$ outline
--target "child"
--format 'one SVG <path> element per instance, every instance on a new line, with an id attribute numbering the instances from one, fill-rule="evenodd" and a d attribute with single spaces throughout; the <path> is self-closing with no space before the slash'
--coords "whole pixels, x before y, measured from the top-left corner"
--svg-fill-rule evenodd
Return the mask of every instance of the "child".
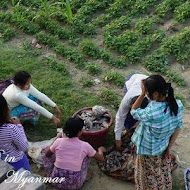
<path id="1" fill-rule="evenodd" d="M 19 118 L 22 122 L 27 120 L 31 121 L 34 126 L 39 118 L 40 113 L 46 117 L 53 120 L 54 124 L 56 125 L 60 125 L 60 122 L 61 112 L 57 105 L 49 98 L 44 94 L 37 90 L 31 83 L 31 75 L 28 73 L 24 71 L 18 71 L 15 75 L 13 79 L 15 83 L 10 85 L 4 90 L 3 95 L 7 102 L 11 110 L 10 114 Z M 59 118 L 58 118 L 40 105 L 38 104 L 39 100 L 49 105 L 50 106 L 55 108 L 56 114 L 57 114 Z"/>
<path id="2" fill-rule="evenodd" d="M 48 176 L 53 178 L 56 177 L 65 177 L 65 181 L 61 183 L 53 184 L 55 186 L 61 189 L 72 189 L 72 190 L 80 188 L 83 184 L 86 178 L 88 168 L 90 160 L 89 158 L 94 158 L 98 160 L 103 160 L 103 153 L 107 151 L 104 147 L 100 147 L 97 153 L 92 146 L 88 143 L 80 140 L 79 137 L 81 136 L 84 123 L 83 119 L 77 118 L 71 118 L 67 120 L 65 128 L 63 130 L 67 137 L 65 138 L 57 138 L 54 142 L 46 151 L 42 149 L 42 157 L 45 169 Z"/>
<path id="3" fill-rule="evenodd" d="M 1 159 L 7 162 L 14 167 L 15 171 L 20 170 L 18 169 L 23 168 L 29 171 L 30 171 L 30 166 L 27 158 L 25 153 L 23 153 L 27 151 L 28 145 L 27 139 L 24 131 L 19 119 L 15 117 L 10 118 L 9 113 L 9 109 L 6 101 L 2 95 L 0 95 L 0 145 Z"/>

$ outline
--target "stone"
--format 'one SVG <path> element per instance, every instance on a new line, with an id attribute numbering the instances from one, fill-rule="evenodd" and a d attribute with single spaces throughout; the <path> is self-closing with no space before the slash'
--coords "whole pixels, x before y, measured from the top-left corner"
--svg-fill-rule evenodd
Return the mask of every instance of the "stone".
<path id="1" fill-rule="evenodd" d="M 98 79 L 94 79 L 94 82 L 96 85 L 101 83 L 102 82 Z"/>
<path id="2" fill-rule="evenodd" d="M 7 177 L 7 172 L 11 171 L 12 169 L 13 171 L 13 167 L 9 164 L 2 160 L 0 160 L 0 183 L 6 179 Z M 0 189 L 2 190 L 1 187 Z"/>
<path id="3" fill-rule="evenodd" d="M 37 39 L 33 38 L 35 39 L 32 39 L 32 45 L 36 45 L 37 43 Z"/>
<path id="4" fill-rule="evenodd" d="M 43 47 L 41 45 L 37 43 L 35 47 L 38 49 L 41 49 Z"/>
<path id="5" fill-rule="evenodd" d="M 45 190 L 45 184 L 43 183 L 39 180 L 36 182 L 33 181 L 42 177 L 34 174 L 33 174 L 26 170 L 22 168 L 21 169 L 14 173 L 13 174 L 13 175 L 8 178 L 3 182 L 0 185 L 0 189 L 3 190 L 11 190 L 15 189 L 24 190 Z M 23 181 L 26 181 L 26 183 L 21 182 Z M 28 182 L 29 181 L 31 182 Z"/>

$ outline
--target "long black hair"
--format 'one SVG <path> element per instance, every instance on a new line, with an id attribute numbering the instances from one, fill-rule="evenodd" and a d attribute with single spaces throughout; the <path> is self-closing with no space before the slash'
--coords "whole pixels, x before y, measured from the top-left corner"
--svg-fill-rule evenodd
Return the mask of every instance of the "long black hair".
<path id="1" fill-rule="evenodd" d="M 174 114 L 176 117 L 178 113 L 178 105 L 174 97 L 174 91 L 171 85 L 171 83 L 166 83 L 165 79 L 162 76 L 158 75 L 152 75 L 146 79 L 144 85 L 145 85 L 145 89 L 148 91 L 148 95 L 150 98 L 151 100 L 153 97 L 153 93 L 156 92 L 157 92 L 163 96 L 167 97 L 166 98 L 167 105 L 168 107 L 169 106 L 171 114 L 172 115 Z M 166 108 L 165 111 L 167 110 L 167 106 Z"/>
<path id="2" fill-rule="evenodd" d="M 31 77 L 31 76 L 28 72 L 24 71 L 20 71 L 16 72 L 13 78 L 14 82 L 15 85 L 19 85 L 24 86 L 28 81 Z"/>
<path id="3" fill-rule="evenodd" d="M 70 138 L 77 137 L 78 132 L 82 130 L 84 125 L 84 121 L 81 119 L 77 117 L 75 118 L 69 118 L 66 122 L 66 124 L 64 128 L 63 127 L 63 131 L 66 135 L 66 136 Z"/>
<path id="4" fill-rule="evenodd" d="M 5 99 L 1 94 L 0 96 L 0 126 L 1 126 L 5 123 L 10 123 L 9 118 L 10 120 L 9 113 L 9 109 L 7 103 Z"/>

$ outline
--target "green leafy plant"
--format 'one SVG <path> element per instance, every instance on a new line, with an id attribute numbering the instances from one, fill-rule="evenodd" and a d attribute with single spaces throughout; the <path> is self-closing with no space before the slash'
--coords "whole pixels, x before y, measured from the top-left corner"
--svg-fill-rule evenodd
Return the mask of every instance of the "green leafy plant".
<path id="1" fill-rule="evenodd" d="M 36 33 L 36 37 L 39 42 L 45 44 L 43 45 L 48 45 L 50 47 L 55 47 L 57 44 L 57 38 L 53 36 L 48 35 L 43 31 L 39 32 L 37 35 Z"/>
<path id="2" fill-rule="evenodd" d="M 166 72 L 166 75 L 169 79 L 170 80 L 176 83 L 180 86 L 186 86 L 186 83 L 184 79 L 182 78 L 184 77 L 182 77 L 177 73 L 173 71 L 169 70 Z"/>
<path id="3" fill-rule="evenodd" d="M 0 22 L 0 33 L 4 41 L 9 41 L 11 39 L 15 36 L 15 31 L 10 25 L 3 23 Z"/>
<path id="4" fill-rule="evenodd" d="M 174 11 L 174 18 L 179 22 L 184 22 L 189 18 L 190 14 L 190 2 L 188 1 L 187 1 L 181 5 L 177 7 L 176 8 Z"/>
<path id="5" fill-rule="evenodd" d="M 113 91 L 109 89 L 103 89 L 101 92 L 101 93 L 100 97 L 102 101 L 106 104 L 109 104 L 114 106 L 114 107 L 118 108 L 120 103 L 119 100 L 118 95 Z"/>
<path id="6" fill-rule="evenodd" d="M 87 69 L 90 74 L 94 75 L 98 75 L 102 73 L 102 71 L 101 67 L 97 64 L 90 62 L 92 63 L 87 64 L 85 68 Z"/>
<path id="7" fill-rule="evenodd" d="M 119 87 L 123 87 L 125 81 L 125 77 L 119 73 L 112 70 L 111 70 L 107 72 L 104 78 L 104 81 L 107 81 L 112 83 L 118 86 Z"/>
<path id="8" fill-rule="evenodd" d="M 84 78 L 81 78 L 80 82 L 82 83 L 83 87 L 89 87 L 93 86 L 94 83 L 93 80 Z"/>
<path id="9" fill-rule="evenodd" d="M 80 44 L 79 46 L 80 50 L 86 54 L 87 55 L 94 58 L 97 58 L 101 57 L 100 51 L 99 48 L 92 40 L 88 39 L 84 39 Z"/>
<path id="10" fill-rule="evenodd" d="M 58 15 L 58 17 L 62 16 L 62 17 L 66 18 L 69 23 L 72 19 L 73 17 L 73 15 L 71 7 L 69 0 L 61 0 L 61 2 L 59 2 L 53 3 L 53 6 L 55 6 L 59 5 L 60 7 L 59 9 L 57 6 L 56 12 L 54 14 Z"/>
<path id="11" fill-rule="evenodd" d="M 42 61 L 44 63 L 50 66 L 50 68 L 51 68 L 60 72 L 63 74 L 65 75 L 63 76 L 67 76 L 69 73 L 63 62 L 57 61 L 55 57 L 53 56 L 47 56 L 49 57 L 44 57 Z"/>

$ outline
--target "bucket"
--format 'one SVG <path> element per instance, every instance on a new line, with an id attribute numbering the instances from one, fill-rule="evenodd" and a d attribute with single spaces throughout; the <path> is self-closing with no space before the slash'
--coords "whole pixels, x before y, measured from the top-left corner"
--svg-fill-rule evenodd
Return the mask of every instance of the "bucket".
<path id="1" fill-rule="evenodd" d="M 83 130 L 83 132 L 80 138 L 82 140 L 87 142 L 96 149 L 101 146 L 105 143 L 107 138 L 108 132 L 113 122 L 113 118 L 110 112 L 108 111 L 106 111 L 105 114 L 108 114 L 110 117 L 109 124 L 108 122 L 108 127 L 104 128 L 100 130 L 95 131 L 91 131 Z M 86 107 L 84 108 L 83 108 L 79 110 L 73 114 L 73 117 L 76 117 L 76 115 L 81 113 L 84 110 L 92 110 L 92 107 Z"/>

